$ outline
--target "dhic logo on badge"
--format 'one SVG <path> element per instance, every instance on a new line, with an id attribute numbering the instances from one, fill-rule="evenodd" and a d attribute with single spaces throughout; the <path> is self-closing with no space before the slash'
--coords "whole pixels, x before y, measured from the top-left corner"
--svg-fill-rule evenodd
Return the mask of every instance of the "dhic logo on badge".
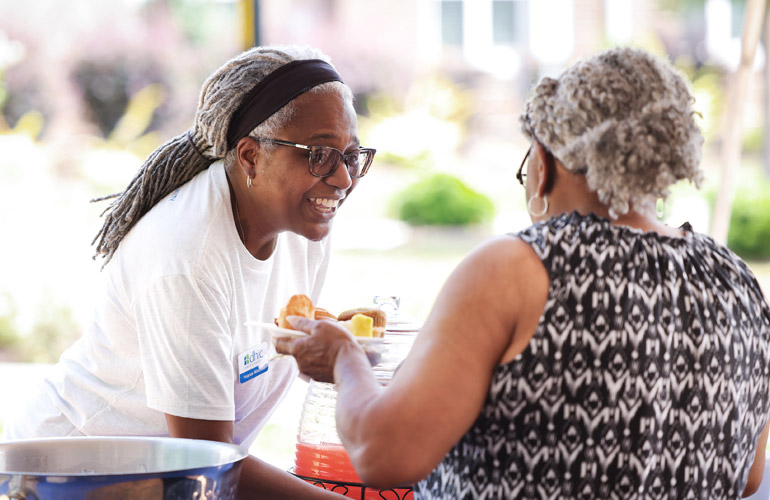
<path id="1" fill-rule="evenodd" d="M 266 372 L 268 368 L 269 344 L 265 342 L 246 351 L 238 355 L 239 371 L 239 379 L 240 383 L 244 383 Z"/>

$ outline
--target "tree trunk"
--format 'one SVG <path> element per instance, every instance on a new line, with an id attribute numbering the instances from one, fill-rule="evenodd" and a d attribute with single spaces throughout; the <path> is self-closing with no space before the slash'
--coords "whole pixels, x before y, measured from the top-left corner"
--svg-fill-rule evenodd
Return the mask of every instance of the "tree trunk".
<path id="1" fill-rule="evenodd" d="M 741 139 L 743 111 L 746 92 L 751 75 L 754 58 L 765 14 L 766 0 L 747 0 L 742 34 L 741 57 L 738 68 L 732 76 L 728 90 L 727 114 L 724 124 L 721 157 L 721 180 L 715 206 L 711 230 L 712 238 L 721 243 L 726 243 L 735 189 L 735 172 L 740 167 L 741 153 Z"/>

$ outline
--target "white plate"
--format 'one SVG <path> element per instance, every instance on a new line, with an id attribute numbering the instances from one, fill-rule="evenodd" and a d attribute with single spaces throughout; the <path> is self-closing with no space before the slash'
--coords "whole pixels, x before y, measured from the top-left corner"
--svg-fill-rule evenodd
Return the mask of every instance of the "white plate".
<path id="1" fill-rule="evenodd" d="M 300 331 L 282 328 L 272 323 L 249 321 L 244 324 L 250 326 L 256 326 L 269 331 L 273 337 L 280 338 L 300 338 L 308 335 L 307 333 Z"/>
<path id="2" fill-rule="evenodd" d="M 250 321 L 246 321 L 243 325 L 250 326 L 254 326 L 262 328 L 270 332 L 274 338 L 300 338 L 308 335 L 307 333 L 300 331 L 283 328 L 279 327 L 273 323 Z M 385 339 L 382 337 L 355 337 L 359 344 L 378 344 L 383 343 Z"/>

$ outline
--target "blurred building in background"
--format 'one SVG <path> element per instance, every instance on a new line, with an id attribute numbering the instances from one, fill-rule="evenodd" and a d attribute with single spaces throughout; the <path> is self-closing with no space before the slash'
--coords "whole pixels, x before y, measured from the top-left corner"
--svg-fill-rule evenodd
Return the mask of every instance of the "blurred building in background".
<path id="1" fill-rule="evenodd" d="M 118 1 L 72 0 L 64 10 L 56 0 L 40 0 L 24 3 L 0 2 L 0 40 L 7 39 L 5 55 L 0 50 L 0 71 L 5 90 L 0 97 L 3 115 L 10 127 L 30 109 L 41 114 L 43 132 L 50 134 L 81 132 L 109 137 L 123 115 L 130 99 L 149 84 L 157 84 L 145 98 L 157 100 L 147 128 L 166 135 L 190 122 L 200 82 L 225 59 L 242 49 L 244 3 L 258 10 L 258 42 L 265 44 L 299 43 L 314 45 L 328 53 L 359 97 L 384 92 L 397 101 L 405 99 L 415 82 L 439 76 L 475 93 L 474 109 L 488 115 L 495 131 L 511 135 L 516 127 L 502 127 L 496 115 L 517 113 L 532 85 L 542 76 L 555 74 L 575 59 L 615 44 L 636 44 L 697 69 L 706 64 L 728 72 L 737 65 L 744 4 L 743 0 L 126 0 Z M 754 92 L 755 110 L 763 110 L 761 93 Z M 359 110 L 366 114 L 366 99 L 359 99 Z M 758 68 L 765 62 L 762 53 L 757 59 Z M 21 47 L 21 54 L 14 54 L 13 47 Z"/>
<path id="2" fill-rule="evenodd" d="M 740 37 L 745 7 L 744 0 L 366 0 L 250 0 L 260 8 L 261 42 L 271 43 L 297 39 L 326 49 L 358 94 L 385 91 L 398 98 L 408 94 L 414 83 L 439 74 L 460 87 L 473 90 L 472 130 L 481 135 L 499 136 L 516 141 L 518 133 L 515 118 L 533 84 L 544 75 L 555 75 L 575 59 L 615 45 L 634 44 L 675 60 L 693 81 L 707 75 L 698 88 L 700 111 L 707 118 L 704 127 L 711 143 L 718 138 L 723 99 L 715 90 L 724 94 L 727 74 L 736 68 L 740 55 Z M 768 119 L 767 77 L 759 69 L 764 66 L 764 52 L 760 46 L 744 127 L 755 135 Z M 749 146 L 759 149 L 758 138 Z"/>
<path id="3" fill-rule="evenodd" d="M 288 0 L 282 1 L 250 0 L 259 6 L 262 41 L 302 40 L 357 62 L 348 71 L 362 88 L 385 81 L 397 88 L 412 75 L 432 71 L 446 71 L 460 76 L 470 71 L 484 72 L 504 80 L 523 78 L 530 81 L 546 74 L 557 73 L 572 60 L 611 45 L 622 44 L 663 45 L 667 54 L 674 59 L 686 56 L 700 64 L 716 63 L 731 71 L 738 63 L 745 2 L 740 0 L 366 0 Z M 397 75 L 388 75 L 395 67 L 403 70 Z"/>

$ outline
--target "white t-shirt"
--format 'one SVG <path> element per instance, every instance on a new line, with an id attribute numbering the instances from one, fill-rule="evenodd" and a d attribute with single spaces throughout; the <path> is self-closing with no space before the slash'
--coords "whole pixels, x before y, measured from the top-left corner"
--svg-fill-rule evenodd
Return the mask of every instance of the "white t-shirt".
<path id="1" fill-rule="evenodd" d="M 224 165 L 218 161 L 153 207 L 126 236 L 104 272 L 104 290 L 93 317 L 80 340 L 67 350 L 44 383 L 44 390 L 33 398 L 22 415 L 6 424 L 5 434 L 9 439 L 67 434 L 168 436 L 165 413 L 189 418 L 234 421 L 234 442 L 249 446 L 299 373 L 292 357 L 271 358 L 275 352 L 268 331 L 243 325 L 247 321 L 272 321 L 291 295 L 304 292 L 317 302 L 328 265 L 330 237 L 316 243 L 290 232 L 280 234 L 273 255 L 263 262 L 254 258 L 242 244 L 235 229 Z"/>

